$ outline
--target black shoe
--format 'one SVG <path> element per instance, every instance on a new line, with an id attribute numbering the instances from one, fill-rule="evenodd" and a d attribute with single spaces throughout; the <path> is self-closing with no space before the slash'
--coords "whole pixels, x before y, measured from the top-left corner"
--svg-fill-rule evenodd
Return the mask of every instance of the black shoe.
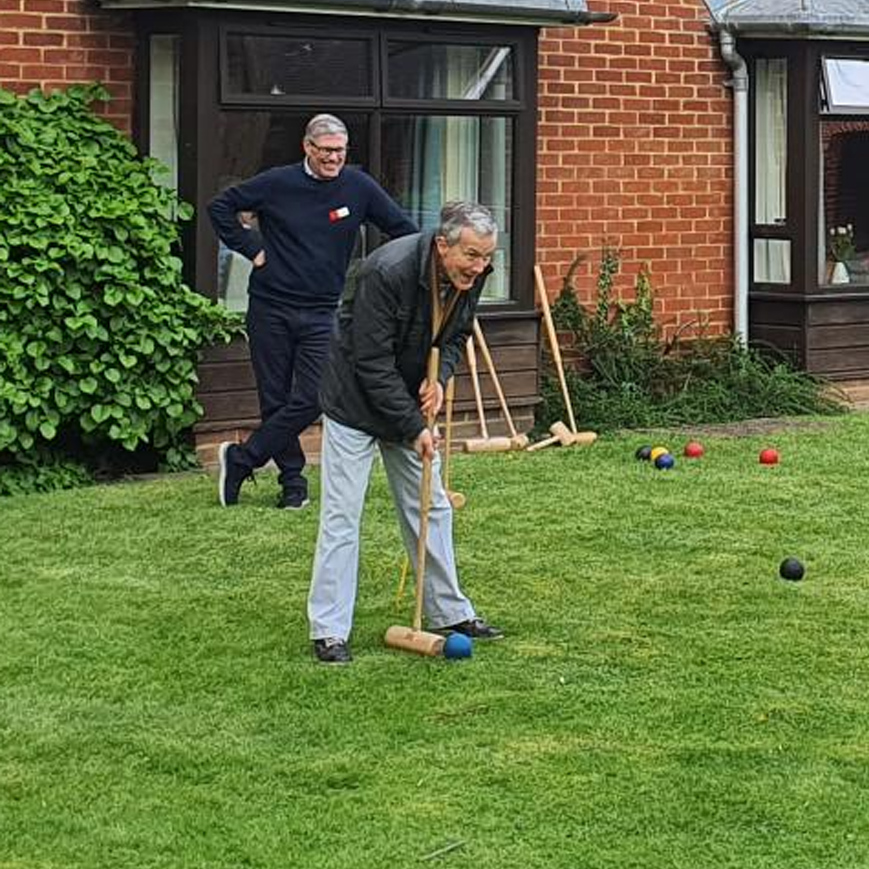
<path id="1" fill-rule="evenodd" d="M 248 469 L 241 466 L 234 457 L 239 448 L 236 444 L 229 442 L 222 442 L 219 448 L 219 474 L 218 487 L 219 499 L 222 506 L 231 506 L 237 504 L 239 497 L 239 492 L 242 484 L 253 473 Z"/>
<path id="2" fill-rule="evenodd" d="M 310 505 L 310 501 L 306 494 L 298 492 L 290 492 L 284 491 L 278 498 L 276 506 L 281 509 L 296 510 L 300 510 Z"/>
<path id="3" fill-rule="evenodd" d="M 351 662 L 352 658 L 346 642 L 337 638 L 326 638 L 312 641 L 315 656 L 321 663 L 332 664 L 346 664 Z"/>
<path id="4" fill-rule="evenodd" d="M 475 618 L 458 623 L 454 625 L 438 629 L 438 633 L 447 634 L 454 632 L 459 633 L 474 639 L 489 640 L 501 639 L 504 635 L 501 630 L 485 622 L 482 618 Z"/>

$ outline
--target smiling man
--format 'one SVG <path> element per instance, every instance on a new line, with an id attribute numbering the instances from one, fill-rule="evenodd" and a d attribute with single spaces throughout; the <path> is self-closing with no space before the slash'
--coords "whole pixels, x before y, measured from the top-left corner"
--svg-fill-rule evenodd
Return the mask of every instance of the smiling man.
<path id="1" fill-rule="evenodd" d="M 308 504 L 307 482 L 302 473 L 306 460 L 298 437 L 319 415 L 317 395 L 335 315 L 360 226 L 368 221 L 393 238 L 416 232 L 417 228 L 372 178 L 359 169 L 345 167 L 349 134 L 342 120 L 324 113 L 309 120 L 303 137 L 304 161 L 273 168 L 219 194 L 208 206 L 216 232 L 225 245 L 250 259 L 253 265 L 248 288 L 247 330 L 252 364 L 259 394 L 261 424 L 243 444 L 223 443 L 220 448 L 219 500 L 223 506 L 236 505 L 243 482 L 272 458 L 279 467 L 281 491 L 277 504 L 281 508 L 298 509 Z M 238 218 L 241 212 L 256 213 L 259 231 L 246 230 Z"/>
<path id="2" fill-rule="evenodd" d="M 430 630 L 456 631 L 478 639 L 498 639 L 502 632 L 480 619 L 459 586 L 452 540 L 452 510 L 440 477 L 435 434 L 424 421 L 430 410 L 435 417 L 443 401 L 444 385 L 455 370 L 466 342 L 497 243 L 497 227 L 489 210 L 475 203 L 457 202 L 443 206 L 438 230 L 407 236 L 384 245 L 363 262 L 356 279 L 355 292 L 346 296 L 339 313 L 339 332 L 332 344 L 320 394 L 323 415 L 320 524 L 308 604 L 311 637 L 317 659 L 328 664 L 348 663 L 351 657 L 348 645 L 357 588 L 361 517 L 372 464 L 377 448 L 382 456 L 407 550 L 415 560 L 423 457 L 433 458 L 433 480 L 424 588 L 425 613 Z M 426 382 L 427 357 L 433 344 L 440 349 L 440 371 L 436 383 Z"/>

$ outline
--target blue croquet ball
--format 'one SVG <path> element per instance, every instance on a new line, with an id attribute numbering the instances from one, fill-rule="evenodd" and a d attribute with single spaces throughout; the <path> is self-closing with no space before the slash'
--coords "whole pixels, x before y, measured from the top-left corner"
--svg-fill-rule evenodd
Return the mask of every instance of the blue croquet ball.
<path id="1" fill-rule="evenodd" d="M 655 464 L 656 468 L 663 470 L 672 468 L 675 464 L 675 460 L 672 454 L 668 453 L 661 454 L 655 460 Z"/>
<path id="2" fill-rule="evenodd" d="M 649 445 L 643 445 L 636 450 L 635 455 L 638 460 L 648 461 L 651 457 L 652 447 Z"/>
<path id="3" fill-rule="evenodd" d="M 461 633 L 453 632 L 447 636 L 443 649 L 443 653 L 446 658 L 450 659 L 469 658 L 472 654 L 472 642 L 471 638 Z"/>
<path id="4" fill-rule="evenodd" d="M 779 570 L 780 576 L 784 579 L 791 581 L 798 581 L 802 579 L 805 573 L 805 569 L 802 563 L 796 557 L 788 557 L 781 562 Z"/>

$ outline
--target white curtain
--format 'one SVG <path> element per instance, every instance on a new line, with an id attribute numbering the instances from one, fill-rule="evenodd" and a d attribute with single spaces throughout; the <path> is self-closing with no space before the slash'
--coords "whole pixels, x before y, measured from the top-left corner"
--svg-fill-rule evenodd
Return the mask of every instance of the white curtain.
<path id="1" fill-rule="evenodd" d="M 787 61 L 783 59 L 759 59 L 756 65 L 755 78 L 756 110 L 755 114 L 756 146 L 755 223 L 773 225 L 783 224 L 786 219 L 786 178 L 787 138 L 786 119 L 787 97 Z M 756 239 L 754 247 L 754 278 L 756 282 L 790 284 L 790 243 L 782 240 Z"/>

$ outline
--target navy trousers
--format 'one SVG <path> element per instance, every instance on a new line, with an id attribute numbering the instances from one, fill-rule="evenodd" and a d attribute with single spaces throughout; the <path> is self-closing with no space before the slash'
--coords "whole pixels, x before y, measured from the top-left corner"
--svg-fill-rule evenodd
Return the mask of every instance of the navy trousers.
<path id="1" fill-rule="evenodd" d="M 335 322 L 335 310 L 331 308 L 296 308 L 269 303 L 251 296 L 247 314 L 247 329 L 251 359 L 259 396 L 261 424 L 242 445 L 238 455 L 239 461 L 252 471 L 273 459 L 280 470 L 280 483 L 285 492 L 307 495 L 307 482 L 301 474 L 306 461 L 298 436 L 319 417 L 318 391 Z"/>

